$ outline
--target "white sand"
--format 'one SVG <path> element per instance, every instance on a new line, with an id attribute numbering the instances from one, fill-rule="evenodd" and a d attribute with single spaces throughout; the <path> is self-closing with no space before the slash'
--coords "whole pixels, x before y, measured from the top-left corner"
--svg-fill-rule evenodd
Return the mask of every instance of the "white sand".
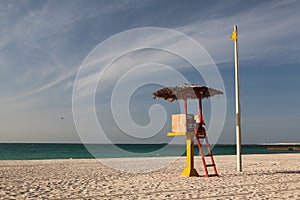
<path id="1" fill-rule="evenodd" d="M 115 170 L 108 167 L 95 160 L 53 160 L 31 161 L 0 161 L 0 199 L 95 199 L 204 199 L 300 199 L 300 154 L 283 154 L 277 155 L 243 155 L 243 173 L 237 173 L 235 166 L 236 165 L 235 156 L 214 156 L 220 177 L 205 178 L 199 156 L 196 159 L 196 169 L 202 177 L 184 177 L 180 175 L 185 163 L 185 159 L 181 158 L 174 163 L 160 170 L 155 172 L 135 174 Z M 136 163 L 145 163 L 147 170 L 152 167 L 157 168 L 156 164 L 149 166 L 149 160 L 154 159 L 145 158 L 133 159 L 111 159 L 110 162 L 115 163 L 132 163 L 131 167 L 134 168 Z M 155 162 L 165 162 L 167 158 L 155 158 Z"/>

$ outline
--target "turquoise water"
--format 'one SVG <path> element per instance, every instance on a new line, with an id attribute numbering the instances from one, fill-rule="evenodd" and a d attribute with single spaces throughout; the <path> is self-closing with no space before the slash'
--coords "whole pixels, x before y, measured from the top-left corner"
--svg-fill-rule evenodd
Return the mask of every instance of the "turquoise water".
<path id="1" fill-rule="evenodd" d="M 35 143 L 31 144 L 15 143 L 0 143 L 0 160 L 28 160 L 51 159 L 88 158 L 109 158 L 132 157 L 152 157 L 175 156 L 185 156 L 185 145 L 148 144 L 121 144 L 117 145 L 105 144 L 91 144 L 87 145 L 88 149 L 93 153 L 91 154 L 86 148 L 84 144 L 55 144 Z M 299 153 L 299 151 L 268 151 L 267 145 L 244 145 L 242 148 L 242 154 L 259 154 L 282 153 Z M 232 155 L 236 154 L 236 147 L 233 145 L 215 145 L 212 150 L 214 155 Z M 198 149 L 195 145 L 195 154 L 198 155 Z M 275 146 L 278 147 L 285 147 L 283 146 Z"/>

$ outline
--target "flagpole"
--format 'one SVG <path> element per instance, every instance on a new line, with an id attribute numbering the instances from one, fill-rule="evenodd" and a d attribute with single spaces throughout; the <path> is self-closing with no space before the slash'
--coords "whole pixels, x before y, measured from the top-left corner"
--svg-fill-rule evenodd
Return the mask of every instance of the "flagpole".
<path id="1" fill-rule="evenodd" d="M 236 141 L 237 161 L 237 172 L 242 172 L 242 166 L 241 147 L 241 129 L 240 108 L 240 104 L 239 85 L 239 72 L 238 53 L 238 32 L 237 27 L 238 26 L 234 25 L 234 29 L 232 37 L 233 40 L 235 45 L 234 44 L 235 54 L 235 86 L 236 106 Z"/>

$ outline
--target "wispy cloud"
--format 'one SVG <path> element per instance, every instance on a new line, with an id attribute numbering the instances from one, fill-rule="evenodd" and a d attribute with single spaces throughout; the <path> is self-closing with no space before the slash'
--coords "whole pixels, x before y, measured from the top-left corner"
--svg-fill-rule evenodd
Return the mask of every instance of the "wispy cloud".
<path id="1" fill-rule="evenodd" d="M 75 69 L 53 81 L 42 86 L 29 92 L 22 95 L 23 96 L 15 97 L 17 98 L 24 97 L 36 94 L 44 91 L 50 88 L 63 82 L 71 77 L 74 77 L 77 71 L 76 69 Z"/>
<path id="2" fill-rule="evenodd" d="M 288 1 L 284 3 L 285 7 L 280 3 L 283 1 L 273 2 L 263 2 L 258 5 L 260 6 L 249 6 L 249 8 L 240 12 L 238 7 L 231 14 L 226 16 L 222 15 L 204 21 L 197 20 L 181 27 L 177 27 L 176 29 L 184 32 L 196 39 L 207 48 L 210 53 L 217 62 L 225 62 L 232 58 L 231 43 L 229 36 L 233 28 L 233 24 L 237 24 L 239 29 L 239 35 L 241 59 L 261 59 L 282 62 L 282 55 L 291 58 L 290 54 L 294 54 L 299 51 L 299 45 L 290 41 L 296 39 L 300 33 L 298 16 L 299 17 L 298 11 L 300 8 L 300 4 L 295 1 Z M 289 62 L 300 62 L 299 57 L 294 56 L 293 59 L 289 59 Z"/>

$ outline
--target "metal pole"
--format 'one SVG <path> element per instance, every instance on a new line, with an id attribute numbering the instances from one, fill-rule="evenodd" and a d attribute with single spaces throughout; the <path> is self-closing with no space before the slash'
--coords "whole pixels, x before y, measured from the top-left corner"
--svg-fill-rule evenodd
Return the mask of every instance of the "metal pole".
<path id="1" fill-rule="evenodd" d="M 184 114 L 187 114 L 187 99 L 185 95 L 184 98 Z"/>
<path id="2" fill-rule="evenodd" d="M 235 85 L 236 103 L 236 141 L 237 159 L 237 172 L 242 172 L 242 167 L 241 148 L 241 139 L 240 114 L 240 107 L 239 88 L 239 80 L 238 55 L 238 40 L 237 33 L 238 35 L 237 27 L 238 26 L 234 25 L 234 31 L 236 35 L 236 37 L 234 41 L 235 47 Z"/>
<path id="3" fill-rule="evenodd" d="M 202 104 L 202 98 L 199 98 L 199 121 L 202 126 L 203 124 L 203 117 Z"/>

